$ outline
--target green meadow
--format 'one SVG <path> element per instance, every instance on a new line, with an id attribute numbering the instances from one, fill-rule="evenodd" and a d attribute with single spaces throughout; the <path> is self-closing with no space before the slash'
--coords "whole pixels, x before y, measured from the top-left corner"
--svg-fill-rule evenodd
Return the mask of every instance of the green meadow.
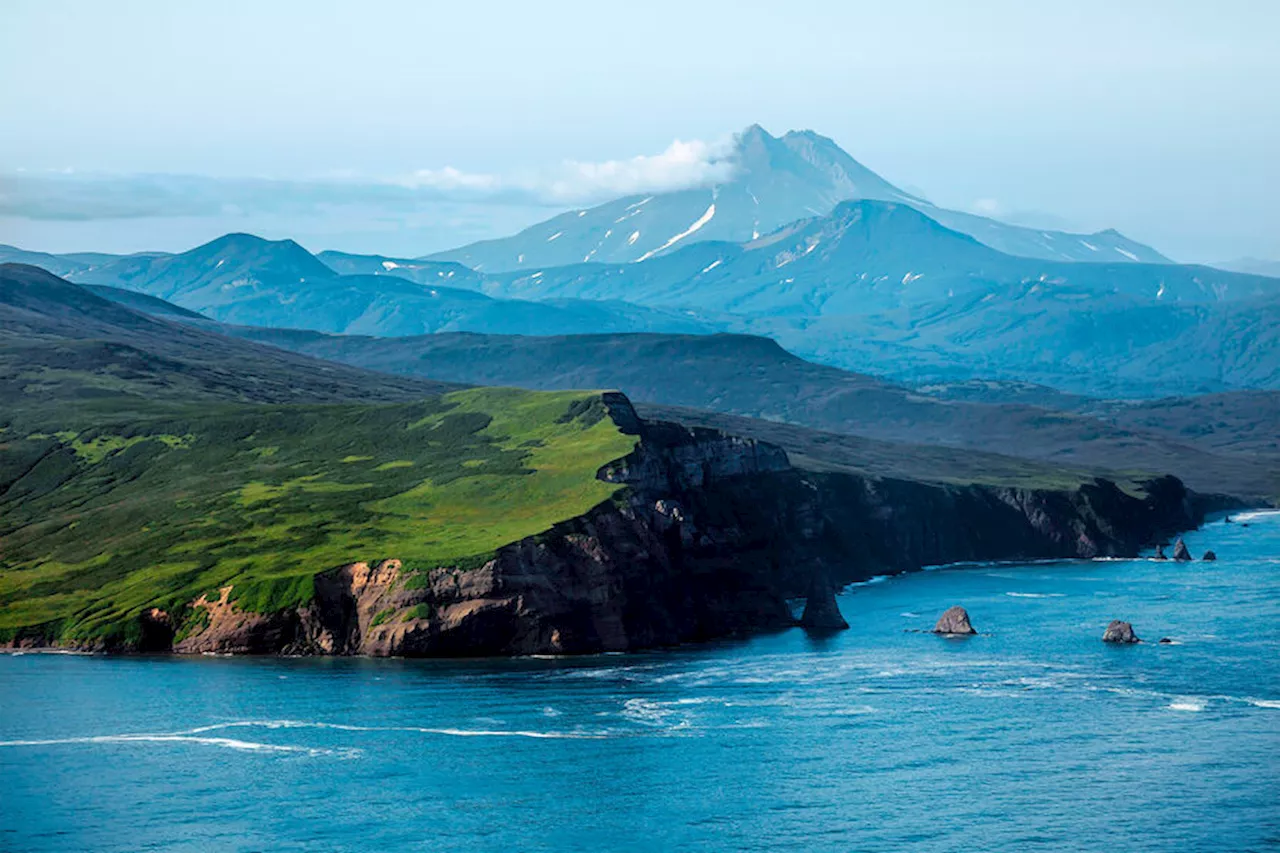
<path id="1" fill-rule="evenodd" d="M 474 561 L 607 501 L 618 487 L 595 479 L 599 467 L 632 451 L 635 439 L 619 433 L 598 395 L 579 392 L 550 393 L 488 388 L 459 391 L 410 403 L 281 405 L 210 402 L 167 406 L 142 419 L 133 408 L 113 419 L 108 405 L 95 412 L 91 426 L 61 418 L 53 406 L 0 425 L 0 641 L 28 635 L 66 642 L 126 640 L 144 609 L 157 606 L 183 618 L 192 599 L 231 584 L 233 598 L 242 609 L 265 612 L 308 602 L 316 574 L 353 561 L 399 558 L 411 572 Z"/>

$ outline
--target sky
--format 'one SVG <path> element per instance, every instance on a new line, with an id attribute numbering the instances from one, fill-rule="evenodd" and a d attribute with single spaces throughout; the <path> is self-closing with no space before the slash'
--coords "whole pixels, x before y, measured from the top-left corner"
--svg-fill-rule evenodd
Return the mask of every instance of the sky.
<path id="1" fill-rule="evenodd" d="M 1280 259 L 1280 49 L 1280 3 L 1272 0 L 1019 2 L 930 0 L 811 2 L 453 2 L 282 0 L 271 2 L 83 2 L 4 0 L 0 54 L 0 242 L 51 251 L 182 249 L 231 229 L 298 238 L 309 247 L 417 255 L 483 236 L 496 236 L 626 186 L 704 180 L 705 154 L 754 121 L 774 133 L 809 128 L 829 136 L 871 169 L 938 204 L 1025 222 L 1087 230 L 1114 227 L 1182 261 L 1224 260 L 1247 255 Z M 330 204 L 316 186 L 342 184 L 342 204 Z M 404 206 L 406 188 L 427 201 Z"/>

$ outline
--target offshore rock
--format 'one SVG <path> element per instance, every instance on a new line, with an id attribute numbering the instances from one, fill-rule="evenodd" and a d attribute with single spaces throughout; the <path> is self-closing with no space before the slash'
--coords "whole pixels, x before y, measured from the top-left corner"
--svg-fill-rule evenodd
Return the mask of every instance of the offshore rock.
<path id="1" fill-rule="evenodd" d="M 1168 558 L 1164 551 L 1165 544 L 1158 544 L 1154 558 L 1156 561 L 1166 561 Z"/>
<path id="2" fill-rule="evenodd" d="M 1102 638 L 1105 643 L 1131 644 L 1140 642 L 1129 622 L 1114 619 L 1107 627 Z"/>
<path id="3" fill-rule="evenodd" d="M 933 633 L 948 635 L 967 635 L 976 634 L 975 629 L 971 625 L 967 611 L 962 607 L 957 605 L 949 608 L 941 615 L 933 629 Z"/>
<path id="4" fill-rule="evenodd" d="M 1204 554 L 1202 558 L 1203 561 L 1216 561 L 1216 553 L 1212 550 L 1207 550 Z"/>
<path id="5" fill-rule="evenodd" d="M 1182 538 L 1178 538 L 1174 545 L 1173 560 L 1182 562 L 1189 561 L 1193 559 L 1185 543 Z"/>
<path id="6" fill-rule="evenodd" d="M 849 629 L 849 625 L 840 612 L 834 589 L 825 571 L 817 571 L 809 590 L 804 611 L 799 624 L 807 630 L 817 632 L 829 632 Z"/>

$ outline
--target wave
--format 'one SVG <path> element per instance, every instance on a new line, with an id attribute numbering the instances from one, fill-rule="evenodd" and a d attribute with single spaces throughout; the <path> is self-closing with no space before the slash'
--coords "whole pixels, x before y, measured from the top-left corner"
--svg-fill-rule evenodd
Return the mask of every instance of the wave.
<path id="1" fill-rule="evenodd" d="M 882 583 L 890 579 L 893 575 L 877 575 L 863 581 L 853 582 L 845 585 L 841 590 L 843 592 L 859 587 L 869 586 Z"/>
<path id="2" fill-rule="evenodd" d="M 1232 521 L 1250 521 L 1273 516 L 1280 516 L 1280 510 L 1255 510 L 1241 513 L 1231 516 Z"/>
<path id="3" fill-rule="evenodd" d="M 662 726 L 666 724 L 673 711 L 661 703 L 641 698 L 634 698 L 624 701 L 622 716 L 634 722 L 652 726 Z"/>
<path id="4" fill-rule="evenodd" d="M 1010 592 L 1006 592 L 1005 595 L 1011 597 L 1036 599 L 1065 597 L 1064 593 L 1032 593 Z"/>
<path id="5" fill-rule="evenodd" d="M 1194 712 L 1204 711 L 1207 705 L 1207 701 L 1199 697 L 1187 696 L 1179 696 L 1169 703 L 1168 708 L 1174 710 Z"/>
<path id="6" fill-rule="evenodd" d="M 353 758 L 362 754 L 358 749 L 332 749 L 263 743 L 223 737 L 201 737 L 186 733 L 166 734 L 122 734 L 67 738 L 0 741 L 0 747 L 22 747 L 87 744 L 177 743 L 219 747 L 242 751 L 257 752 L 298 753 L 313 756 L 335 756 Z"/>
<path id="7" fill-rule="evenodd" d="M 308 728 L 358 732 L 397 732 L 431 734 L 460 737 L 516 737 L 540 739 L 599 739 L 607 736 L 602 733 L 488 729 L 463 729 L 452 727 L 377 726 L 290 720 L 269 720 L 265 721 L 238 721 L 211 725 L 190 730 L 190 734 L 236 727 L 291 728 Z"/>
<path id="8" fill-rule="evenodd" d="M 608 736 L 604 733 L 485 729 L 468 729 L 451 727 L 373 726 L 282 719 L 278 720 L 246 720 L 212 724 L 172 733 L 131 733 L 65 738 L 0 741 L 0 747 L 25 747 L 85 744 L 177 743 L 219 747 L 248 752 L 291 753 L 313 756 L 335 756 L 349 759 L 362 755 L 361 750 L 350 748 L 328 748 L 266 743 L 228 737 L 207 736 L 211 733 L 239 728 L 286 729 L 320 729 L 353 732 L 402 732 L 457 737 L 512 737 L 538 739 L 600 739 Z"/>
<path id="9" fill-rule="evenodd" d="M 1244 701 L 1256 707 L 1270 709 L 1280 709 L 1280 700 L 1271 700 L 1246 697 Z"/>

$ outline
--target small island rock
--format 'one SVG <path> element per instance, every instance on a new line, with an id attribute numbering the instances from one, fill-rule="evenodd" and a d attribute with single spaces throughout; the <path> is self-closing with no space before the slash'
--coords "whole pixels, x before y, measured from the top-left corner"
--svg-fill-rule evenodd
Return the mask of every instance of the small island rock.
<path id="1" fill-rule="evenodd" d="M 1164 551 L 1164 544 L 1158 544 L 1154 558 L 1154 559 L 1158 561 L 1164 561 L 1168 559 Z"/>
<path id="2" fill-rule="evenodd" d="M 1174 545 L 1173 559 L 1176 561 L 1191 561 L 1192 557 L 1183 539 L 1179 538 Z"/>
<path id="3" fill-rule="evenodd" d="M 1130 643 L 1137 643 L 1141 642 L 1134 632 L 1132 626 L 1129 622 L 1118 620 L 1113 620 L 1107 627 L 1102 638 L 1104 642 L 1125 644 Z"/>
<path id="4" fill-rule="evenodd" d="M 940 616 L 935 625 L 932 633 L 952 635 L 969 635 L 977 633 L 970 623 L 968 612 L 962 607 L 958 605 L 949 608 Z"/>
<path id="5" fill-rule="evenodd" d="M 1216 553 L 1212 550 L 1207 550 L 1202 557 L 1203 561 L 1216 561 Z"/>
<path id="6" fill-rule="evenodd" d="M 844 630 L 850 628 L 841 613 L 835 596 L 835 592 L 825 572 L 819 571 L 814 577 L 806 601 L 805 608 L 799 624 L 807 630 L 820 632 Z"/>

